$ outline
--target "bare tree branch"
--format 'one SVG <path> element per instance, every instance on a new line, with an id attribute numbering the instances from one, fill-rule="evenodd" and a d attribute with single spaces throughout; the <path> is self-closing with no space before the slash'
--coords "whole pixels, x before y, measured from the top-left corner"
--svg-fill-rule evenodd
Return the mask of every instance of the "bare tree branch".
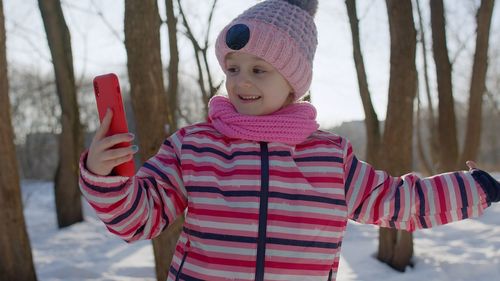
<path id="1" fill-rule="evenodd" d="M 205 107 L 205 112 L 208 113 L 208 102 L 211 97 L 215 94 L 220 85 L 214 86 L 213 80 L 208 62 L 207 49 L 208 51 L 208 40 L 210 29 L 213 19 L 213 14 L 218 0 L 213 0 L 207 24 L 208 28 L 205 38 L 204 46 L 200 46 L 199 42 L 195 37 L 190 26 L 181 4 L 181 0 L 177 0 L 179 7 L 180 13 L 183 20 L 183 24 L 186 29 L 184 33 L 191 42 L 193 46 L 196 61 L 198 70 L 198 81 L 199 85 L 202 95 L 203 103 Z"/>
<path id="2" fill-rule="evenodd" d="M 40 58 L 47 63 L 51 64 L 52 63 L 52 59 L 48 56 L 42 52 L 42 50 L 39 45 L 39 42 L 34 42 L 31 38 L 31 37 L 27 35 L 20 32 L 15 32 L 11 31 L 10 34 L 15 34 L 13 35 L 17 36 L 27 43 L 28 47 L 29 45 L 31 49 L 25 52 L 33 52 L 37 53 L 39 58 Z M 32 30 L 31 30 L 25 27 L 21 24 L 13 20 L 9 22 L 11 22 L 13 26 L 14 30 L 18 29 L 32 34 L 39 35 Z M 20 51 L 19 49 L 16 51 Z"/>
<path id="3" fill-rule="evenodd" d="M 91 3 L 95 11 L 99 17 L 106 26 L 111 32 L 115 38 L 117 38 L 120 42 L 124 44 L 125 43 L 124 39 L 120 36 L 120 34 L 106 18 L 103 13 L 101 9 L 99 8 L 98 7 L 94 0 L 91 0 Z"/>
<path id="4" fill-rule="evenodd" d="M 208 42 L 210 33 L 210 31 L 212 24 L 212 20 L 214 13 L 216 5 L 218 0 L 214 0 L 212 6 L 210 10 L 210 13 L 208 19 L 208 26 L 205 38 L 205 46 L 208 46 Z"/>
<path id="5" fill-rule="evenodd" d="M 495 115 L 499 116 L 500 118 L 500 109 L 498 101 L 495 99 L 495 95 L 491 90 L 487 89 L 486 93 L 486 97 L 487 97 L 489 101 L 493 111 L 494 111 Z"/>
<path id="6" fill-rule="evenodd" d="M 433 171 L 433 164 L 438 163 L 438 135 L 436 123 L 436 119 L 432 100 L 429 80 L 428 67 L 427 47 L 425 34 L 425 30 L 420 5 L 420 1 L 416 0 L 416 4 L 419 21 L 419 30 L 420 38 L 419 42 L 421 43 L 422 49 L 424 74 L 425 90 L 426 95 L 428 104 L 428 128 L 430 132 L 430 137 L 428 142 L 430 147 L 430 155 L 432 160 L 432 164 L 430 163 L 427 164 L 429 172 Z M 421 103 L 420 99 L 419 94 L 417 94 L 418 102 L 418 111 L 420 111 Z"/>

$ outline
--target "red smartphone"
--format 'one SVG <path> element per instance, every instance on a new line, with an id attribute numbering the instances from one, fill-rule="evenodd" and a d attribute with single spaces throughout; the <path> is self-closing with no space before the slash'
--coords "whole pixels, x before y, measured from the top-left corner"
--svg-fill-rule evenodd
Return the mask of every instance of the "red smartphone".
<path id="1" fill-rule="evenodd" d="M 110 108 L 113 112 L 113 117 L 108 131 L 106 135 L 107 136 L 124 133 L 128 133 L 128 127 L 126 119 L 118 77 L 112 73 L 96 76 L 93 81 L 94 90 L 97 106 L 99 117 L 101 124 L 108 108 Z M 113 170 L 113 174 L 123 176 L 133 176 L 135 173 L 135 166 L 132 158 L 131 160 L 117 166 Z M 132 143 L 128 142 L 123 142 L 114 146 L 113 148 L 129 147 Z"/>

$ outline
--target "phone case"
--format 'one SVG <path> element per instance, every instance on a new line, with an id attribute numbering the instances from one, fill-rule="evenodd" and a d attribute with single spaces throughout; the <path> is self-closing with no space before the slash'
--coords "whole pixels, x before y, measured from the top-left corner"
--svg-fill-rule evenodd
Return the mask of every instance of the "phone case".
<path id="1" fill-rule="evenodd" d="M 113 117 L 108 131 L 106 136 L 109 136 L 128 132 L 128 128 L 122 98 L 118 77 L 115 74 L 111 73 L 109 74 L 101 75 L 94 78 L 93 82 L 95 95 L 99 117 L 101 124 L 108 108 L 110 108 L 113 112 Z M 133 159 L 117 166 L 113 170 L 113 174 L 124 176 L 133 176 L 135 173 L 135 165 L 134 164 Z M 114 146 L 113 148 L 127 147 L 132 144 L 129 142 L 123 142 Z"/>

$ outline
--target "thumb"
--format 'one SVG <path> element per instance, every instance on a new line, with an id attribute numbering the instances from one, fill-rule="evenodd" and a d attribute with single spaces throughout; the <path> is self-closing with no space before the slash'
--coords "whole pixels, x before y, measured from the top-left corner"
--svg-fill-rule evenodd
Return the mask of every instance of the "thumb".
<path id="1" fill-rule="evenodd" d="M 468 166 L 470 170 L 474 169 L 478 169 L 477 164 L 473 161 L 472 160 L 468 160 L 467 162 L 466 160 L 466 165 Z"/>

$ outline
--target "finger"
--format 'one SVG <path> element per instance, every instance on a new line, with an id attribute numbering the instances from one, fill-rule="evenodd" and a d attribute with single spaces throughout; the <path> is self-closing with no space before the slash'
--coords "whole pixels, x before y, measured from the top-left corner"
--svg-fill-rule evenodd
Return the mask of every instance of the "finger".
<path id="1" fill-rule="evenodd" d="M 107 161 L 116 159 L 135 154 L 138 150 L 138 146 L 137 145 L 133 145 L 128 147 L 123 148 L 111 149 L 103 153 L 102 158 L 103 161 Z"/>
<path id="2" fill-rule="evenodd" d="M 131 133 L 124 133 L 122 134 L 117 134 L 104 138 L 101 143 L 101 149 L 105 150 L 110 148 L 120 143 L 127 143 L 133 140 L 135 136 Z"/>
<path id="3" fill-rule="evenodd" d="M 469 160 L 465 162 L 467 163 L 466 164 L 469 168 L 470 169 L 477 169 L 477 165 L 474 161 L 470 160 Z"/>
<path id="4" fill-rule="evenodd" d="M 124 163 L 133 159 L 133 155 L 131 154 L 127 155 L 122 157 L 107 161 L 106 164 L 108 164 L 114 167 L 118 166 L 119 165 Z"/>
<path id="5" fill-rule="evenodd" d="M 101 123 L 99 128 L 96 133 L 95 138 L 96 140 L 100 140 L 104 138 L 109 129 L 111 122 L 113 114 L 113 112 L 112 110 L 108 108 L 104 117 Z"/>

